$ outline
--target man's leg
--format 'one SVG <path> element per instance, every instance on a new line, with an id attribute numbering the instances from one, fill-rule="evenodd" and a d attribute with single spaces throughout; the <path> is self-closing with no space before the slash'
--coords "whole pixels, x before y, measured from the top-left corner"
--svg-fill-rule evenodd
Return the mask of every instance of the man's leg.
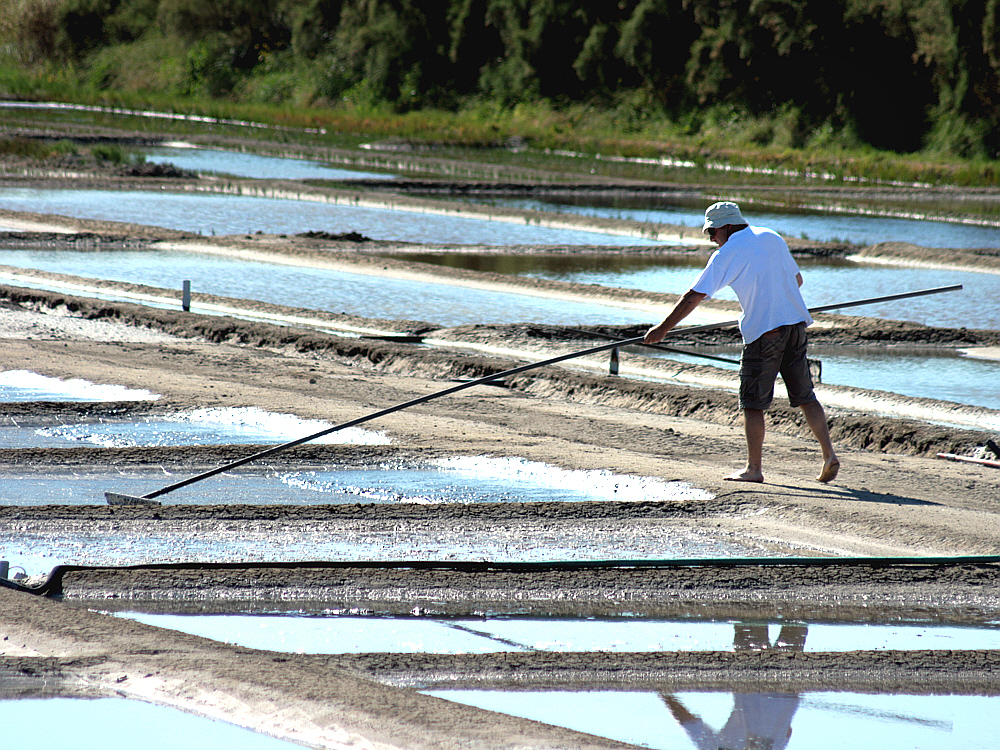
<path id="1" fill-rule="evenodd" d="M 840 467 L 840 463 L 833 446 L 830 436 L 824 409 L 817 399 L 800 405 L 802 411 L 811 430 L 820 444 L 824 461 L 823 468 L 816 479 L 821 482 L 829 482 L 836 478 Z"/>
<path id="2" fill-rule="evenodd" d="M 744 470 L 725 477 L 725 479 L 732 481 L 755 482 L 759 483 L 764 481 L 762 470 L 762 452 L 765 435 L 765 410 L 749 409 L 743 409 L 744 425 L 747 447 L 747 465 Z"/>
<path id="3" fill-rule="evenodd" d="M 744 415 L 744 427 L 747 449 L 747 462 L 745 470 L 728 475 L 725 480 L 760 483 L 764 481 L 762 470 L 762 454 L 765 435 L 765 411 L 772 402 L 775 379 L 778 373 L 789 332 L 787 325 L 764 334 L 751 343 L 744 346 L 741 358 L 739 402 Z"/>
<path id="4" fill-rule="evenodd" d="M 824 409 L 815 396 L 806 354 L 807 338 L 804 323 L 794 327 L 780 372 L 784 380 L 791 405 L 800 407 L 811 430 L 820 444 L 824 461 L 823 467 L 816 479 L 821 482 L 828 482 L 836 478 L 840 465 L 832 444 Z"/>

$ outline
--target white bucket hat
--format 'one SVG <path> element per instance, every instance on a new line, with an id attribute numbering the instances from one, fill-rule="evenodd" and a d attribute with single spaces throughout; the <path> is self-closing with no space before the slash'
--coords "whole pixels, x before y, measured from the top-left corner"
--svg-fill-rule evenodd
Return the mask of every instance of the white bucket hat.
<path id="1" fill-rule="evenodd" d="M 733 202 L 724 201 L 715 203 L 708 208 L 705 213 L 705 220 L 703 228 L 703 232 L 707 232 L 709 228 L 716 228 L 727 225 L 743 225 L 747 224 L 741 213 L 739 206 Z"/>

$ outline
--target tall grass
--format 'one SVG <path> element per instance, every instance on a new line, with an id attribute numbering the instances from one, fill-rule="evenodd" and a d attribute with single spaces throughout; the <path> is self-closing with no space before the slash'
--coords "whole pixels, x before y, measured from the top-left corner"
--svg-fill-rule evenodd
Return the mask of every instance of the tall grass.
<path id="1" fill-rule="evenodd" d="M 47 142 L 21 137 L 13 138 L 0 138 L 0 154 L 20 158 L 42 160 L 54 157 L 78 153 L 77 147 L 69 141 Z"/>

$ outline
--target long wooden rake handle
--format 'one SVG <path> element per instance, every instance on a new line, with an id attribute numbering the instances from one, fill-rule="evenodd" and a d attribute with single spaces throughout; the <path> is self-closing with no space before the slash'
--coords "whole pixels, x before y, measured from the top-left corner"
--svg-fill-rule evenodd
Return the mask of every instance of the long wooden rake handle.
<path id="1" fill-rule="evenodd" d="M 534 362 L 452 386 L 316 432 L 305 436 L 258 452 L 243 458 L 212 469 L 138 497 L 110 492 L 105 493 L 107 502 L 114 505 L 131 504 L 147 504 L 155 498 L 186 486 L 341 430 L 354 426 L 448 395 L 479 385 L 534 369 L 624 346 L 641 343 L 644 337 L 640 336 L 616 341 Z M 811 314 L 844 308 L 892 301 L 952 291 L 961 290 L 963 285 L 954 285 L 808 308 Z M 738 325 L 737 319 L 724 322 L 685 327 L 668 332 L 667 336 L 679 335 L 720 329 Z"/>

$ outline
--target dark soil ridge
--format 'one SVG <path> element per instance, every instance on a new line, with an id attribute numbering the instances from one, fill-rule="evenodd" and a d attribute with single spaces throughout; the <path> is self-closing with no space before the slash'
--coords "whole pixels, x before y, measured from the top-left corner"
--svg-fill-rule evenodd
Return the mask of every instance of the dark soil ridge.
<path id="1" fill-rule="evenodd" d="M 85 682 L 75 670 L 79 667 L 79 661 L 75 658 L 30 656 L 32 657 L 0 656 L 0 700 L 63 697 L 86 697 L 93 698 L 102 697 L 101 692 Z"/>
<path id="2" fill-rule="evenodd" d="M 149 237 L 81 232 L 73 234 L 50 232 L 0 231 L 0 246 L 16 246 L 20 248 L 64 248 L 79 249 L 84 248 L 131 249 L 146 248 L 157 239 Z"/>
<path id="3" fill-rule="evenodd" d="M 645 617 L 693 619 L 763 619 L 871 623 L 893 622 L 987 624 L 995 621 L 1000 604 L 995 588 L 996 564 L 913 559 L 914 563 L 875 559 L 818 559 L 803 564 L 787 558 L 767 564 L 729 559 L 714 561 L 641 561 L 517 564 L 478 562 L 405 562 L 342 563 L 178 564 L 60 570 L 61 596 L 65 602 L 80 605 L 97 600 L 111 610 L 164 611 L 271 611 L 297 608 L 394 615 L 464 617 L 495 615 Z"/>
<path id="4" fill-rule="evenodd" d="M 201 238 L 199 234 L 153 226 L 98 220 L 74 219 L 63 215 L 15 211 L 0 207 L 0 219 L 14 220 L 67 227 L 65 232 L 21 230 L 0 232 L 4 244 L 41 242 L 50 245 L 61 245 L 72 246 L 80 238 L 85 242 L 97 245 L 122 246 L 126 243 L 137 243 Z"/>
<path id="5" fill-rule="evenodd" d="M 751 499 L 739 496 L 723 496 L 708 500 L 689 500 L 682 502 L 634 501 L 628 502 L 606 501 L 567 502 L 443 503 L 435 505 L 412 503 L 385 504 L 371 503 L 292 505 L 247 505 L 231 503 L 216 505 L 109 506 L 105 505 L 0 505 L 0 522 L 15 523 L 24 529 L 33 524 L 40 528 L 52 521 L 83 529 L 94 523 L 114 522 L 120 524 L 186 523 L 228 521 L 278 523 L 397 521 L 428 522 L 443 521 L 499 524 L 529 520 L 560 521 L 615 519 L 710 519 L 723 514 L 740 514 L 752 511 L 760 506 Z M 121 461 L 120 449 L 108 449 L 112 456 L 89 456 L 94 462 L 86 466 L 95 470 L 106 469 L 108 465 L 146 467 L 151 464 L 192 469 L 191 464 L 181 463 L 193 450 L 184 448 L 166 460 L 131 451 L 128 460 Z M 57 457 L 51 452 L 36 451 L 33 460 L 49 460 Z M 306 469 L 294 460 L 282 464 L 285 470 Z M 52 462 L 48 470 L 63 464 Z M 382 458 L 368 454 L 368 460 Z M 66 464 L 79 470 L 78 465 Z"/>
<path id="6" fill-rule="evenodd" d="M 553 563 L 462 561 L 379 563 L 338 562 L 240 563 L 175 563 L 119 567 L 97 566 L 71 570 L 64 575 L 64 588 L 82 591 L 93 587 L 202 589 L 207 581 L 223 582 L 229 587 L 274 592 L 290 587 L 308 585 L 359 587 L 387 591 L 416 588 L 448 598 L 476 596 L 476 585 L 483 591 L 509 584 L 516 591 L 576 598 L 579 590 L 604 589 L 605 595 L 622 600 L 657 599 L 682 593 L 714 599 L 759 597 L 761 591 L 807 593 L 836 587 L 857 597 L 867 596 L 878 586 L 912 586 L 914 602 L 921 600 L 924 586 L 939 586 L 936 597 L 954 587 L 955 593 L 946 597 L 957 603 L 970 596 L 1000 605 L 996 584 L 1000 561 L 981 562 L 939 558 L 818 558 L 805 559 L 743 560 L 728 558 L 711 561 L 683 560 L 654 561 L 562 562 Z M 157 515 L 222 517 L 224 506 L 188 506 L 165 507 L 129 514 L 151 518 Z M 264 505 L 265 520 L 283 509 Z M 111 515 L 118 515 L 122 508 L 115 508 Z M 520 509 L 531 511 L 530 503 Z M 873 601 L 875 607 L 887 601 Z"/>
<path id="7" fill-rule="evenodd" d="M 410 654 L 404 655 L 372 654 L 309 658 L 392 685 L 422 689 L 563 690 L 651 690 L 667 695 L 690 690 L 787 694 L 848 689 L 856 693 L 918 695 L 1000 695 L 993 671 L 1000 666 L 1000 652 L 987 650 L 951 651 L 855 651 L 847 653 L 768 650 L 755 652 L 565 653 L 544 652 L 465 655 Z"/>
<path id="8" fill-rule="evenodd" d="M 950 651 L 904 651 L 809 652 L 774 651 L 746 652 L 692 652 L 632 653 L 614 652 L 508 653 L 467 655 L 405 654 L 309 655 L 262 652 L 275 661 L 294 662 L 316 671 L 352 675 L 396 687 L 519 690 L 648 690 L 668 695 L 688 691 L 752 692 L 765 691 L 787 694 L 835 691 L 875 694 L 928 695 L 997 695 L 998 689 L 993 675 L 999 666 L 1000 652 L 985 650 Z M 7 699 L 58 697 L 102 697 L 102 691 L 78 677 L 89 667 L 100 664 L 101 657 L 24 657 L 0 656 L 0 697 Z"/>

